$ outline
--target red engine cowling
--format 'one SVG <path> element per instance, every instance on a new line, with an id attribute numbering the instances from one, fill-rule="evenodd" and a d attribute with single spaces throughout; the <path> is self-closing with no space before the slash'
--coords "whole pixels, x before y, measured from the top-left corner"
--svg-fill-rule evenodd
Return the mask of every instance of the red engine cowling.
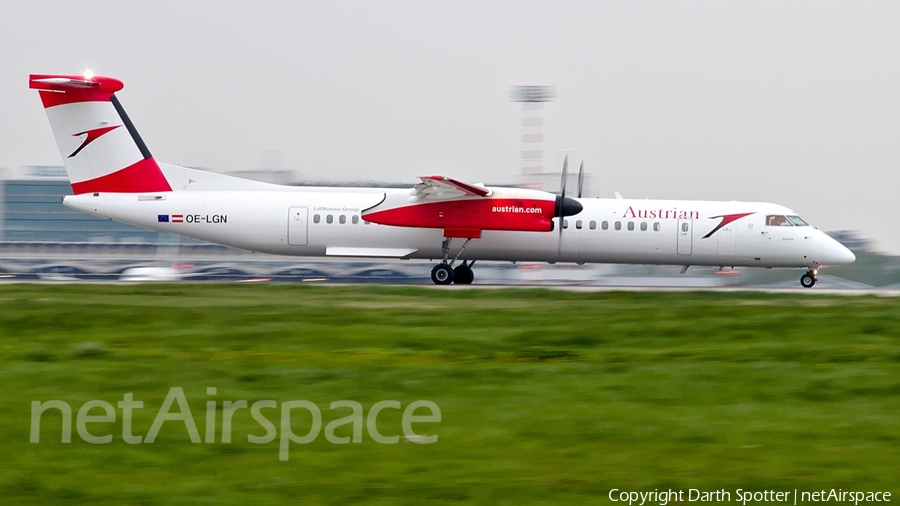
<path id="1" fill-rule="evenodd" d="M 363 212 L 362 216 L 365 220 L 386 225 L 427 228 L 443 228 L 447 237 L 479 238 L 482 230 L 526 231 L 546 232 L 551 230 L 556 204 L 554 197 L 548 193 L 549 199 L 502 197 L 479 197 L 431 202 L 423 202 L 384 208 L 381 204 Z"/>

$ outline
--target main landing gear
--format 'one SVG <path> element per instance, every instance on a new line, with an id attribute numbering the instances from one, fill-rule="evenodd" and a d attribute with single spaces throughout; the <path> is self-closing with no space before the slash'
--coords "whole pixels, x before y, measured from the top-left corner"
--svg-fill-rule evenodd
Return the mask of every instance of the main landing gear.
<path id="1" fill-rule="evenodd" d="M 452 283 L 461 284 L 471 284 L 474 279 L 474 274 L 472 268 L 475 262 L 474 260 L 470 262 L 465 261 L 454 269 L 453 266 L 468 244 L 472 240 L 468 238 L 452 261 L 448 261 L 449 257 L 451 238 L 444 238 L 442 245 L 443 261 L 432 269 L 431 276 L 433 282 L 438 285 L 448 285 Z"/>
<path id="2" fill-rule="evenodd" d="M 816 275 L 817 277 L 817 270 L 812 269 L 809 271 L 800 278 L 801 285 L 805 288 L 811 288 L 816 284 L 817 280 Z"/>
<path id="3" fill-rule="evenodd" d="M 472 284 L 474 277 L 474 273 L 471 267 L 474 263 L 474 260 L 470 264 L 465 261 L 454 269 L 454 282 L 457 284 Z"/>

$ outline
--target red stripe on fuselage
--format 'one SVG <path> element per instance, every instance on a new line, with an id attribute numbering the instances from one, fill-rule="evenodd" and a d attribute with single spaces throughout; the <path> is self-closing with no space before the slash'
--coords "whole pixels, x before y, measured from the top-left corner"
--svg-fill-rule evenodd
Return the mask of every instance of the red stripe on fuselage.
<path id="1" fill-rule="evenodd" d="M 147 158 L 121 170 L 90 180 L 70 183 L 75 194 L 99 192 L 123 193 L 158 192 L 172 191 L 170 186 L 153 158 Z"/>
<path id="2" fill-rule="evenodd" d="M 386 210 L 378 210 L 362 215 L 365 220 L 386 225 L 431 228 L 524 231 L 550 231 L 555 208 L 555 200 L 503 198 L 477 198 L 408 205 Z"/>

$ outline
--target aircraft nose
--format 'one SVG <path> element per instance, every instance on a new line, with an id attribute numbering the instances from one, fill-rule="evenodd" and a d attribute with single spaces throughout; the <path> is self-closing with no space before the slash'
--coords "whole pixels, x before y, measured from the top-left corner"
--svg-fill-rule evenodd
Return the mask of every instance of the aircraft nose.
<path id="1" fill-rule="evenodd" d="M 843 265 L 852 264 L 857 259 L 854 253 L 837 241 L 829 237 L 825 241 L 822 265 Z"/>

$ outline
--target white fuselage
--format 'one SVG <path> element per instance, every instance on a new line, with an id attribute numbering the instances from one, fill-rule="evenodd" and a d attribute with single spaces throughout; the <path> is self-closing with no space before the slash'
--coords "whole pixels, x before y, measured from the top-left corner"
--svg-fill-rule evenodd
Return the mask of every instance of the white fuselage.
<path id="1" fill-rule="evenodd" d="M 484 231 L 482 237 L 471 241 L 459 259 L 521 261 L 777 267 L 799 267 L 815 269 L 822 265 L 852 263 L 854 255 L 832 238 L 811 226 L 767 226 L 767 215 L 794 215 L 789 208 L 767 203 L 611 199 L 579 199 L 584 211 L 566 219 L 563 231 L 537 232 Z M 442 228 L 397 227 L 368 223 L 360 217 L 361 212 L 385 199 L 385 193 L 400 192 L 407 194 L 409 189 L 363 189 L 282 187 L 283 191 L 184 191 L 153 193 L 96 193 L 64 197 L 65 205 L 90 214 L 162 232 L 170 233 L 251 251 L 292 256 L 429 259 L 442 259 Z M 708 234 L 723 222 L 722 216 L 752 213 L 735 220 Z M 464 240 L 456 239 L 451 251 L 453 255 Z"/>

